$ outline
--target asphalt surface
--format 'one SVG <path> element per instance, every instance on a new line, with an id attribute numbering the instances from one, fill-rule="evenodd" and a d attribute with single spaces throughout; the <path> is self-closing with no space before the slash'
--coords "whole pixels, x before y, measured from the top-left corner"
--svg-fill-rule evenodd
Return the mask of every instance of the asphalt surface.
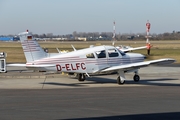
<path id="1" fill-rule="evenodd" d="M 126 74 L 127 80 L 124 85 L 117 85 L 116 80 L 116 74 L 94 76 L 91 78 L 87 78 L 88 81 L 80 82 L 72 77 L 67 76 L 67 75 L 47 73 L 46 74 L 38 72 L 29 71 L 24 68 L 20 70 L 12 69 L 8 69 L 8 73 L 0 73 L 0 119 L 5 120 L 37 120 L 56 120 L 69 119 L 76 120 L 80 119 L 95 120 L 103 119 L 109 120 L 113 119 L 124 120 L 132 120 L 136 119 L 140 120 L 159 119 L 167 120 L 180 119 L 180 97 L 179 93 L 180 85 L 180 67 L 165 66 L 167 67 L 151 67 L 140 69 L 139 73 L 142 80 L 137 83 L 132 80 L 133 74 L 131 73 Z"/>

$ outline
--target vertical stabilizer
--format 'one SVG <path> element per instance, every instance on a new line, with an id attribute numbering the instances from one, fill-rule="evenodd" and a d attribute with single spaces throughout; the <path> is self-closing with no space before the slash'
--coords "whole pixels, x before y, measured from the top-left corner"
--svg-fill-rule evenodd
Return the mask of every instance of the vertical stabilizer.
<path id="1" fill-rule="evenodd" d="M 47 56 L 46 54 L 48 53 L 44 52 L 44 51 L 40 46 L 37 41 L 33 38 L 32 33 L 31 34 L 28 30 L 25 32 L 23 32 L 19 34 L 20 39 L 22 46 L 25 56 L 27 62 L 29 62 L 41 59 L 46 57 Z"/>

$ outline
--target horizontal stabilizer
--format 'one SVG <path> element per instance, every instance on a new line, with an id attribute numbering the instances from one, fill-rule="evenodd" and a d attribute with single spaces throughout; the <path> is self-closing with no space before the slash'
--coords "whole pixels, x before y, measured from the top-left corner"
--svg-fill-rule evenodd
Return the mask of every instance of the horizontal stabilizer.
<path id="1" fill-rule="evenodd" d="M 26 64 L 8 64 L 5 66 L 12 67 L 26 67 Z"/>
<path id="2" fill-rule="evenodd" d="M 33 68 L 37 68 L 42 67 L 42 68 L 49 67 L 55 67 L 57 65 L 51 64 L 53 65 L 48 64 L 50 65 L 44 64 L 45 65 L 40 64 L 42 65 L 26 65 L 27 69 L 29 67 Z"/>
<path id="3" fill-rule="evenodd" d="M 34 65 L 20 64 L 8 64 L 5 66 L 12 67 L 28 67 L 26 68 L 31 67 L 31 68 L 35 67 L 33 68 L 44 67 L 54 67 L 57 66 L 53 64 L 49 65 L 51 64 L 47 65 L 48 64 L 40 65 Z"/>

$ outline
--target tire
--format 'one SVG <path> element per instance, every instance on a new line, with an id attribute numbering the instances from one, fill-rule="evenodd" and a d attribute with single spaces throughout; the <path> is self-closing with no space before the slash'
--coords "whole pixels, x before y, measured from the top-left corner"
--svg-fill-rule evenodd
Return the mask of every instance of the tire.
<path id="1" fill-rule="evenodd" d="M 78 80 L 80 81 L 84 81 L 85 79 L 85 75 L 81 73 L 79 73 L 78 76 Z"/>
<path id="2" fill-rule="evenodd" d="M 134 79 L 135 82 L 138 82 L 140 80 L 140 76 L 138 75 L 134 75 L 133 79 Z"/>
<path id="3" fill-rule="evenodd" d="M 120 86 L 121 85 L 125 83 L 125 79 L 124 81 L 121 81 L 120 76 L 117 78 L 117 82 Z"/>

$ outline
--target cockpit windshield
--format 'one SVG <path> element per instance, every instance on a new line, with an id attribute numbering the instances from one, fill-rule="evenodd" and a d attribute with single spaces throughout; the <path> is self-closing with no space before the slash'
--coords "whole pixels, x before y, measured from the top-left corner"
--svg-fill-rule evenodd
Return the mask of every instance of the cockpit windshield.
<path id="1" fill-rule="evenodd" d="M 117 49 L 122 56 L 126 55 L 127 54 L 122 51 L 118 49 Z"/>

